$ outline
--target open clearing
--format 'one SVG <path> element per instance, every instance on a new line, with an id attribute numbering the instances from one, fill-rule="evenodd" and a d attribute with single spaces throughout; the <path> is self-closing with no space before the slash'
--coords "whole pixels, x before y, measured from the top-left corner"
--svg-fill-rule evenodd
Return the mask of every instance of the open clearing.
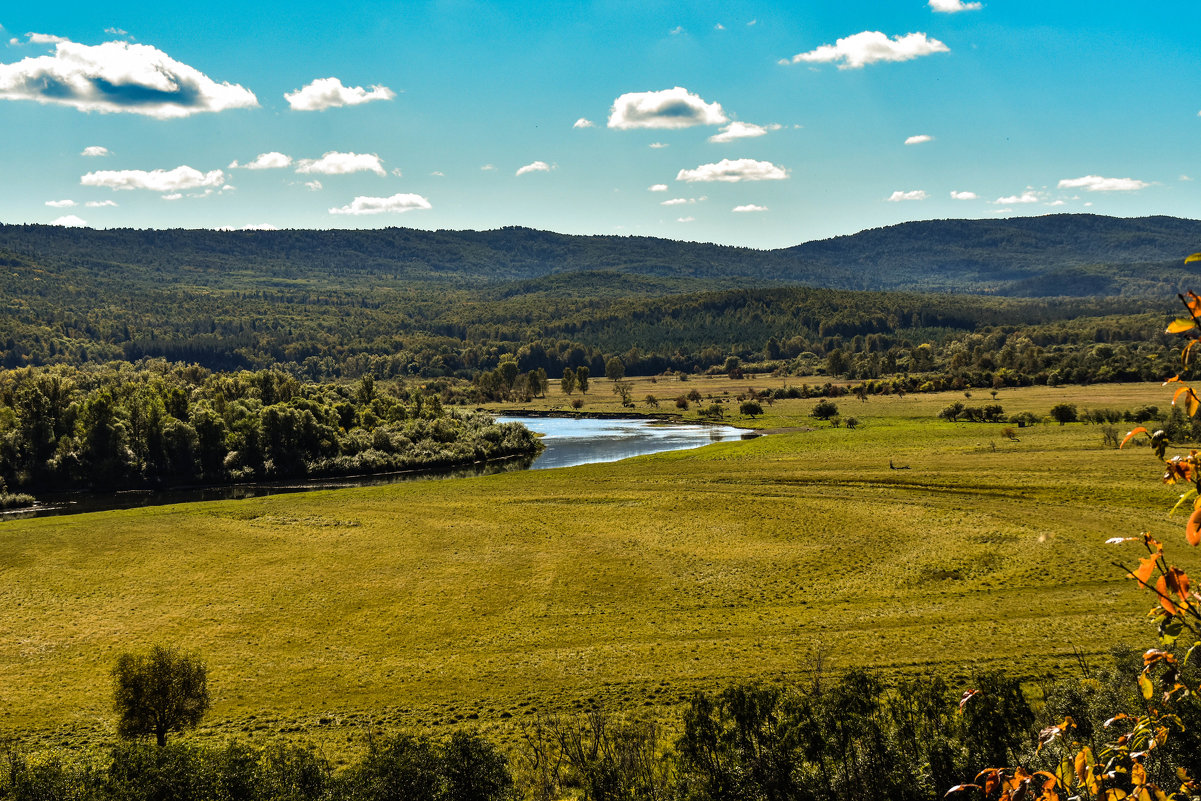
<path id="1" fill-rule="evenodd" d="M 68 745 L 97 741 L 113 731 L 109 672 L 117 654 L 163 641 L 199 652 L 208 663 L 215 704 L 202 732 L 258 738 L 289 733 L 342 742 L 370 723 L 425 728 L 467 721 L 503 738 L 532 709 L 574 709 L 596 702 L 653 716 L 700 688 L 808 674 L 818 653 L 830 669 L 862 665 L 887 671 L 941 669 L 963 681 L 978 667 L 1001 667 L 1035 678 L 1072 659 L 1073 647 L 1092 654 L 1151 641 L 1152 631 L 1140 618 L 1150 602 L 1110 562 L 1136 562 L 1137 546 L 1105 546 L 1105 538 L 1151 532 L 1169 541 L 1175 559 L 1194 570 L 1201 562 L 1183 546 L 1182 518 L 1167 518 L 1176 493 L 1156 482 L 1160 471 L 1148 448 L 1106 449 L 1098 426 L 1044 424 L 1019 430 L 1019 442 L 1001 437 L 1003 425 L 947 423 L 934 416 L 954 399 L 975 405 L 994 401 L 982 392 L 837 400 L 843 415 L 861 419 L 860 429 L 829 428 L 807 416 L 815 400 L 776 402 L 754 426 L 814 429 L 601 465 L 0 523 L 0 697 L 5 713 L 0 734 Z M 1121 409 L 1168 404 L 1167 391 L 1156 384 L 1004 390 L 996 398 L 1007 414 L 1027 410 L 1043 415 L 1056 402 Z M 781 382 L 721 379 L 638 382 L 634 396 L 732 392 Z M 595 381 L 585 411 L 613 405 L 607 381 Z"/>

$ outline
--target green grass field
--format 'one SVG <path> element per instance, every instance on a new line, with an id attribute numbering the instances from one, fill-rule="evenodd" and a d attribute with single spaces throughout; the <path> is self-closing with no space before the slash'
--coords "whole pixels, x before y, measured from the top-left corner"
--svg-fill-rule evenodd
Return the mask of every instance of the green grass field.
<path id="1" fill-rule="evenodd" d="M 1034 678 L 1073 660 L 1074 648 L 1091 654 L 1152 641 L 1152 628 L 1141 619 L 1150 602 L 1110 561 L 1137 561 L 1136 546 L 1104 546 L 1105 538 L 1151 532 L 1168 540 L 1178 563 L 1195 570 L 1201 562 L 1183 543 L 1183 518 L 1167 518 L 1176 492 L 1158 483 L 1159 469 L 1148 448 L 1106 449 L 1098 426 L 1045 424 L 1019 430 L 1019 442 L 1001 437 L 1002 425 L 947 423 L 934 416 L 963 393 L 837 399 L 843 415 L 861 419 L 860 429 L 830 428 L 807 416 L 815 401 L 778 401 L 754 426 L 803 430 L 603 465 L 0 523 L 0 671 L 1 735 L 44 744 L 81 744 L 107 737 L 114 730 L 109 672 L 118 653 L 163 641 L 198 652 L 208 662 L 214 706 L 201 733 L 264 738 L 297 733 L 330 743 L 345 742 L 370 723 L 424 729 L 466 722 L 505 738 L 534 709 L 569 710 L 596 702 L 657 716 L 698 688 L 808 675 L 818 661 L 831 670 L 860 665 L 888 672 L 938 670 L 963 681 L 978 667 L 1001 667 Z M 1027 410 L 1043 415 L 1056 402 L 1116 408 L 1169 404 L 1165 388 L 1141 385 L 1002 390 L 996 399 L 1009 413 Z M 769 382 L 720 378 L 687 382 L 704 394 L 766 387 Z M 585 411 L 616 404 L 603 380 L 594 382 Z M 635 392 L 674 398 L 679 388 L 661 379 Z M 993 402 L 983 391 L 968 403 Z"/>

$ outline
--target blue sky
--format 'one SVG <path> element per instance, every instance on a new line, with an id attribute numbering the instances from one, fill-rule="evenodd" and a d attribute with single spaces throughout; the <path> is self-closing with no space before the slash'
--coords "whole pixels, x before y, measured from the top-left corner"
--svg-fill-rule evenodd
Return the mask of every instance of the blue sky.
<path id="1" fill-rule="evenodd" d="M 1066 212 L 1197 217 L 1201 192 L 1201 63 L 1194 46 L 1201 10 L 1192 2 L 1155 3 L 896 0 L 885 2 L 616 2 L 527 2 L 213 3 L 168 8 L 159 3 L 77 4 L 68 0 L 50 8 L 24 2 L 0 10 L 0 221 L 120 227 L 328 228 L 406 226 L 430 229 L 488 229 L 510 224 L 580 234 L 634 234 L 770 248 L 916 219 L 1001 217 Z"/>

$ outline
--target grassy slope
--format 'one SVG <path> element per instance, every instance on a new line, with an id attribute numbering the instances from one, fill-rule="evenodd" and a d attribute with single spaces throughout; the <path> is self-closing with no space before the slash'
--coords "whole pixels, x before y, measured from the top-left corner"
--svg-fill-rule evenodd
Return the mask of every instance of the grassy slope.
<path id="1" fill-rule="evenodd" d="M 530 708 L 570 708 L 596 698 L 621 707 L 658 710 L 700 687 L 808 672 L 820 651 L 834 669 L 854 664 L 909 670 L 947 664 L 951 675 L 965 678 L 975 663 L 1004 666 L 1035 677 L 1079 647 L 1090 653 L 1150 639 L 1140 613 L 1148 604 L 1109 562 L 1137 554 L 1101 544 L 1106 537 L 1150 531 L 1168 537 L 1186 566 L 1178 522 L 1166 519 L 1173 492 L 1154 483 L 1158 472 L 1148 450 L 1103 451 L 1097 427 L 1043 425 L 1021 431 L 1021 442 L 1003 441 L 999 426 L 943 423 L 931 417 L 958 395 L 839 399 L 865 425 L 857 431 L 823 428 L 617 463 L 456 480 L 0 523 L 0 699 L 6 712 L 0 734 L 54 730 L 66 741 L 83 742 L 111 729 L 109 670 L 118 652 L 165 640 L 199 651 L 208 661 L 215 701 L 208 726 L 260 736 L 298 729 L 341 740 L 365 720 L 423 727 L 466 718 L 503 733 Z M 1123 408 L 1165 401 L 1161 387 L 1002 390 L 1005 411 L 1045 411 L 1060 400 Z M 777 403 L 763 425 L 805 425 L 812 400 Z M 692 383 L 705 392 L 752 384 L 723 379 Z M 588 403 L 599 407 L 609 388 L 599 380 Z"/>

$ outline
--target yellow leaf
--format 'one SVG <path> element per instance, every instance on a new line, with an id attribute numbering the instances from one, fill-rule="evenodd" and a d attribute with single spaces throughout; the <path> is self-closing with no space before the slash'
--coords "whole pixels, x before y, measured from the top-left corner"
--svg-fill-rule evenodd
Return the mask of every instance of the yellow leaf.
<path id="1" fill-rule="evenodd" d="M 1192 319 L 1186 318 L 1178 318 L 1166 327 L 1165 333 L 1171 334 L 1182 333 L 1191 330 L 1197 326 Z"/>
<path id="2" fill-rule="evenodd" d="M 1145 672 L 1140 674 L 1138 680 L 1138 685 L 1145 700 L 1150 700 L 1155 692 L 1151 681 Z"/>
<path id="3" fill-rule="evenodd" d="M 1188 256 L 1184 261 L 1185 264 L 1201 261 L 1201 253 L 1195 253 Z"/>

